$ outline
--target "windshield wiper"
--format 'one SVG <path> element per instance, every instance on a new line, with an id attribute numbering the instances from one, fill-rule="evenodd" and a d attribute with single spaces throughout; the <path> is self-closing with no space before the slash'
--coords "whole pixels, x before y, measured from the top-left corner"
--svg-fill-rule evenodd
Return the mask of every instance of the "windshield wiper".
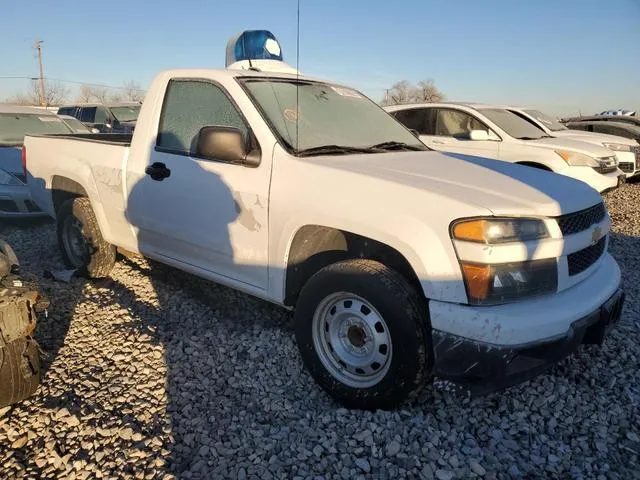
<path id="1" fill-rule="evenodd" d="M 356 153 L 380 153 L 380 149 L 369 148 L 365 147 L 358 147 L 335 145 L 323 145 L 320 146 L 304 149 L 297 152 L 299 156 L 329 155 L 338 155 Z"/>
<path id="2" fill-rule="evenodd" d="M 390 150 L 404 150 L 419 151 L 423 151 L 427 150 L 427 147 L 422 147 L 418 145 L 411 145 L 403 142 L 389 141 L 373 145 L 369 148 L 375 149 Z"/>

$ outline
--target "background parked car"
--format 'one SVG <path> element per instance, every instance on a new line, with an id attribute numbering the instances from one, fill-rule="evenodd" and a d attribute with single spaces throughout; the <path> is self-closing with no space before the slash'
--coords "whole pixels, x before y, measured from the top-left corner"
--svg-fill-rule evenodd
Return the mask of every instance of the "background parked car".
<path id="1" fill-rule="evenodd" d="M 612 115 L 616 116 L 620 115 L 627 116 L 635 116 L 636 112 L 631 110 L 625 109 L 619 109 L 617 110 L 609 110 L 601 112 L 599 115 L 609 116 Z"/>
<path id="2" fill-rule="evenodd" d="M 75 133 L 100 133 L 99 129 L 93 127 L 89 128 L 77 119 L 74 117 L 67 115 L 58 115 L 58 117 L 62 119 L 67 126 Z"/>
<path id="3" fill-rule="evenodd" d="M 573 130 L 601 133 L 619 136 L 634 140 L 640 144 L 640 126 L 633 125 L 628 123 L 618 122 L 581 121 L 576 122 L 568 122 L 564 125 Z"/>
<path id="4" fill-rule="evenodd" d="M 634 125 L 640 127 L 640 117 L 635 116 L 613 115 L 606 116 L 600 115 L 596 115 L 592 116 L 586 116 L 568 117 L 561 120 L 562 123 L 573 122 L 591 121 L 606 122 L 613 122 Z"/>
<path id="5" fill-rule="evenodd" d="M 603 146 L 614 152 L 618 160 L 619 169 L 629 178 L 640 174 L 640 147 L 635 140 L 612 134 L 608 134 L 604 131 L 615 131 L 610 128 L 611 122 L 601 125 L 602 131 L 594 130 L 570 129 L 556 119 L 537 110 L 514 107 L 504 107 L 552 136 L 586 142 L 597 145 Z"/>
<path id="6" fill-rule="evenodd" d="M 73 132 L 64 122 L 53 113 L 46 110 L 37 108 L 7 105 L 0 105 L 0 217 L 16 217 L 39 216 L 44 214 L 31 198 L 26 182 L 26 171 L 22 158 L 22 148 L 25 134 L 62 134 Z"/>
<path id="7" fill-rule="evenodd" d="M 439 103 L 386 106 L 388 112 L 407 127 L 418 132 L 421 140 L 430 147 L 440 151 L 495 159 L 551 171 L 583 181 L 600 192 L 616 188 L 625 175 L 617 167 L 617 160 L 613 152 L 603 147 L 577 141 L 552 137 L 519 116 L 499 106 L 472 104 Z"/>
<path id="8" fill-rule="evenodd" d="M 89 127 L 98 129 L 102 133 L 129 133 L 133 132 L 141 106 L 140 102 L 117 102 L 113 103 L 87 103 L 61 106 L 58 110 L 58 115 L 66 115 L 73 116 Z"/>

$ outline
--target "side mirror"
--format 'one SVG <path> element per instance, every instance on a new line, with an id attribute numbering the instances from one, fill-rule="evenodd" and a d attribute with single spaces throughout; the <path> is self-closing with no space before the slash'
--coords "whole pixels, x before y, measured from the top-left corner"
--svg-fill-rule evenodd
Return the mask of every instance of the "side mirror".
<path id="1" fill-rule="evenodd" d="M 479 141 L 486 141 L 490 140 L 488 132 L 485 130 L 471 130 L 469 134 L 469 138 L 470 140 Z"/>
<path id="2" fill-rule="evenodd" d="M 235 163 L 239 163 L 250 166 L 257 166 L 260 162 L 260 157 L 259 153 L 255 151 L 251 152 L 248 151 L 245 139 L 241 131 L 237 128 L 224 126 L 204 126 L 200 131 L 197 140 L 197 155 L 217 160 Z"/>
<path id="3" fill-rule="evenodd" d="M 111 129 L 112 128 L 112 124 L 108 123 L 105 123 L 104 125 L 107 129 Z"/>

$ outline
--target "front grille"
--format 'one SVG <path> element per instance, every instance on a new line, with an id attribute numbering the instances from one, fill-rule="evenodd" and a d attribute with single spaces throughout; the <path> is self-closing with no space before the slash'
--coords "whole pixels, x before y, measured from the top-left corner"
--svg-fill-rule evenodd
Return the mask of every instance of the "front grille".
<path id="1" fill-rule="evenodd" d="M 632 148 L 631 146 L 631 150 L 635 155 L 636 165 L 636 169 L 640 169 L 640 146 L 633 146 Z"/>
<path id="2" fill-rule="evenodd" d="M 602 221 L 605 216 L 605 210 L 603 202 L 596 205 L 587 209 L 558 217 L 557 220 L 561 231 L 564 237 L 565 236 L 577 233 L 586 230 L 593 225 Z"/>
<path id="3" fill-rule="evenodd" d="M 41 210 L 33 201 L 29 200 L 25 200 L 24 202 L 25 206 L 30 213 L 41 212 Z"/>
<path id="4" fill-rule="evenodd" d="M 0 211 L 7 212 L 18 212 L 19 210 L 17 205 L 14 201 L 10 200 L 0 200 Z"/>
<path id="5" fill-rule="evenodd" d="M 594 264 L 600 257 L 603 254 L 606 242 L 606 235 L 595 244 L 567 256 L 569 275 L 571 276 L 576 275 L 584 271 Z"/>
<path id="6" fill-rule="evenodd" d="M 598 167 L 593 167 L 593 169 L 597 172 L 601 174 L 607 174 L 616 171 L 617 167 L 615 166 L 600 166 Z"/>
<path id="7" fill-rule="evenodd" d="M 619 164 L 619 166 L 620 170 L 626 173 L 633 173 L 635 169 L 635 167 L 634 163 L 628 162 L 624 162 Z"/>

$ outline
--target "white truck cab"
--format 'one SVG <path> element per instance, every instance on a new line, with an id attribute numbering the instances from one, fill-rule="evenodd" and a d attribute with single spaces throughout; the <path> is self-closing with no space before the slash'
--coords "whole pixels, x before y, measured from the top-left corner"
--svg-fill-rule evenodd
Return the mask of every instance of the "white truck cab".
<path id="1" fill-rule="evenodd" d="M 632 139 L 619 136 L 593 132 L 570 129 L 556 119 L 538 110 L 522 108 L 510 106 L 503 107 L 520 116 L 542 130 L 548 135 L 559 138 L 580 141 L 602 146 L 614 152 L 618 160 L 619 169 L 629 178 L 640 175 L 640 145 Z"/>
<path id="2" fill-rule="evenodd" d="M 316 382 L 343 405 L 364 409 L 393 408 L 412 396 L 435 375 L 485 388 L 503 387 L 536 374 L 585 343 L 602 343 L 607 330 L 619 319 L 624 298 L 618 265 L 608 252 L 610 220 L 600 195 L 584 183 L 540 170 L 484 159 L 458 159 L 430 150 L 376 104 L 353 88 L 296 74 L 238 68 L 164 71 L 156 76 L 145 98 L 134 135 L 85 135 L 27 136 L 25 147 L 29 184 L 40 206 L 57 220 L 60 247 L 67 264 L 93 277 L 109 276 L 119 247 L 295 310 L 294 330 L 301 357 Z M 231 60 L 243 61 L 242 51 Z"/>
<path id="3" fill-rule="evenodd" d="M 438 103 L 398 105 L 385 107 L 388 112 L 407 127 L 417 132 L 422 141 L 431 148 L 444 152 L 482 157 L 525 165 L 554 172 L 583 181 L 601 193 L 617 188 L 625 178 L 624 174 L 617 166 L 617 161 L 613 152 L 603 147 L 584 142 L 561 138 L 554 138 L 521 117 L 500 106 L 476 104 Z"/>

